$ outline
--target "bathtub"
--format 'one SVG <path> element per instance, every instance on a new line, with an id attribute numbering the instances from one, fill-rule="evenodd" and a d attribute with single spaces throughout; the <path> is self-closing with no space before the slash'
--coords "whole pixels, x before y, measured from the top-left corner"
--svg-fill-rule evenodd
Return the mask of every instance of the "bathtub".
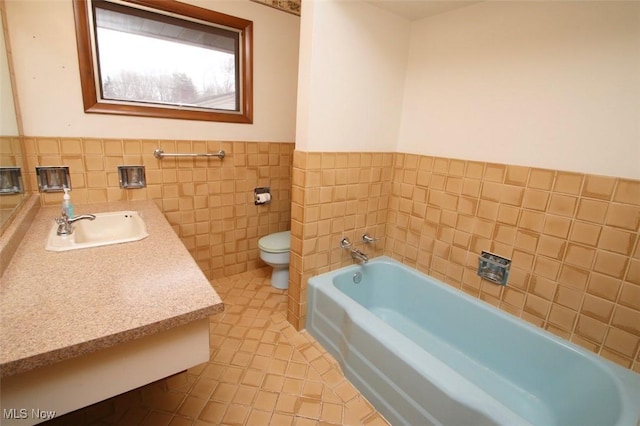
<path id="1" fill-rule="evenodd" d="M 379 257 L 363 265 L 350 266 L 311 278 L 308 284 L 307 331 L 338 360 L 346 376 L 392 425 L 481 425 L 640 426 L 640 375 L 616 365 L 587 351 L 387 257 Z"/>

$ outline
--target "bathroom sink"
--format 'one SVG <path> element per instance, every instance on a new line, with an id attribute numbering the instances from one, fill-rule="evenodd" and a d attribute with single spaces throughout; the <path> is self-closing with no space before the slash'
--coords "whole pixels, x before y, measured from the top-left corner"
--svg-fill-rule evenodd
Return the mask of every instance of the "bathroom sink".
<path id="1" fill-rule="evenodd" d="M 53 251 L 63 251 L 79 249 L 137 241 L 145 238 L 149 235 L 147 231 L 145 222 L 138 212 L 132 211 L 121 211 L 117 212 L 96 213 L 94 220 L 78 220 L 73 223 L 73 234 L 62 236 L 57 235 L 58 224 L 54 223 L 48 235 L 46 250 Z"/>

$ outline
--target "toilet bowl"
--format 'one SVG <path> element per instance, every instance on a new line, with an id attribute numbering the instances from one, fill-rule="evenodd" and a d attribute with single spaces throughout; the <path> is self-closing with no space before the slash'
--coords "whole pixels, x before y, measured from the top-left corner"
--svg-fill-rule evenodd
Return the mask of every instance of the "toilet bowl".
<path id="1" fill-rule="evenodd" d="M 290 231 L 285 231 L 267 235 L 259 239 L 258 244 L 260 251 L 260 258 L 267 264 L 273 268 L 271 279 L 272 286 L 278 289 L 287 289 L 289 285 L 290 240 Z"/>

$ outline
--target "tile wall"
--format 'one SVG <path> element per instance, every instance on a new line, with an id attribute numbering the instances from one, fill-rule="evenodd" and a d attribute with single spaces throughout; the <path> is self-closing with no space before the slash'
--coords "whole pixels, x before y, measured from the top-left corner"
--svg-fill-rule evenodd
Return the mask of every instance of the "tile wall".
<path id="1" fill-rule="evenodd" d="M 21 153 L 21 146 L 20 137 L 0 136 L 0 166 L 7 167 L 16 166 L 23 167 L 23 157 Z"/>
<path id="2" fill-rule="evenodd" d="M 21 142 L 19 137 L 14 137 L 0 136 L 0 167 L 19 167 L 24 171 L 24 159 L 21 153 Z M 0 235 L 2 234 L 6 226 L 12 215 L 12 211 L 15 206 L 19 204 L 24 197 L 24 194 L 3 194 L 0 197 L 0 223 L 3 223 L 0 227 Z M 24 192 L 28 192 L 27 187 Z M 26 185 L 25 181 L 22 185 Z"/>
<path id="3" fill-rule="evenodd" d="M 292 251 L 288 319 L 297 329 L 303 328 L 306 315 L 306 284 L 308 277 L 352 263 L 349 254 L 337 245 L 344 235 L 371 257 L 386 254 L 498 307 L 629 368 L 640 371 L 640 181 L 551 170 L 395 153 L 307 153 L 294 150 L 294 143 L 37 138 L 23 138 L 26 187 L 36 189 L 35 166 L 69 165 L 71 172 L 74 204 L 127 199 L 152 199 L 157 203 L 209 279 L 228 276 L 263 266 L 256 243 L 260 236 L 292 228 Z M 501 288 L 476 277 L 477 256 L 483 249 L 514 259 L 508 287 Z M 145 164 L 148 188 L 120 190 L 116 166 L 124 164 Z M 210 152 L 225 149 L 226 159 L 155 159 L 151 153 L 159 146 L 167 152 Z M 253 205 L 253 187 L 271 186 L 274 201 L 268 206 Z M 62 194 L 42 194 L 43 205 L 59 204 Z M 381 239 L 372 246 L 358 242 L 365 232 Z"/>
<path id="4" fill-rule="evenodd" d="M 348 251 L 340 248 L 339 243 L 345 235 L 355 246 L 371 257 L 383 255 L 384 239 L 368 246 L 359 242 L 365 231 L 375 238 L 384 237 L 387 224 L 387 208 L 391 195 L 394 153 L 306 153 L 295 150 L 293 160 L 293 176 L 291 216 L 291 253 L 288 321 L 299 329 L 303 328 L 306 315 L 306 281 L 312 276 L 350 264 L 352 260 Z"/>
<path id="5" fill-rule="evenodd" d="M 155 201 L 209 279 L 232 275 L 264 266 L 260 260 L 257 244 L 259 237 L 290 228 L 292 143 L 197 141 L 59 138 L 24 137 L 23 145 L 26 167 L 25 179 L 30 188 L 37 190 L 35 166 L 69 165 L 72 184 L 72 201 L 77 204 L 122 200 L 150 199 Z M 117 165 L 145 165 L 147 187 L 142 189 L 120 189 Z M 215 158 L 166 158 L 158 161 L 152 153 L 158 147 L 169 153 L 215 152 L 221 148 L 227 153 L 223 160 Z M 269 205 L 255 206 L 253 200 L 254 187 L 271 187 L 272 201 Z M 62 193 L 42 193 L 43 205 L 55 205 L 61 202 Z"/>
<path id="6" fill-rule="evenodd" d="M 640 373 L 640 181 L 560 171 L 396 153 L 308 153 L 295 151 L 293 164 L 291 285 L 288 318 L 293 325 L 302 329 L 306 315 L 306 281 L 310 276 L 351 263 L 351 259 L 336 246 L 343 234 L 357 240 L 364 231 L 385 239 L 365 248 L 371 256 L 388 255 L 521 318 Z M 501 287 L 479 279 L 476 274 L 478 256 L 483 249 L 511 258 L 513 262 L 508 287 Z"/>

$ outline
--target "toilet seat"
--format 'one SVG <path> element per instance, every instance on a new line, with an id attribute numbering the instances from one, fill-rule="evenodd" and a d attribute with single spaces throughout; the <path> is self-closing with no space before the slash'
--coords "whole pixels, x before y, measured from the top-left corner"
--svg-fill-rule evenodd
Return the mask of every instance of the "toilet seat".
<path id="1" fill-rule="evenodd" d="M 290 230 L 281 232 L 270 234 L 259 239 L 258 244 L 260 250 L 271 253 L 284 253 L 290 251 Z"/>

